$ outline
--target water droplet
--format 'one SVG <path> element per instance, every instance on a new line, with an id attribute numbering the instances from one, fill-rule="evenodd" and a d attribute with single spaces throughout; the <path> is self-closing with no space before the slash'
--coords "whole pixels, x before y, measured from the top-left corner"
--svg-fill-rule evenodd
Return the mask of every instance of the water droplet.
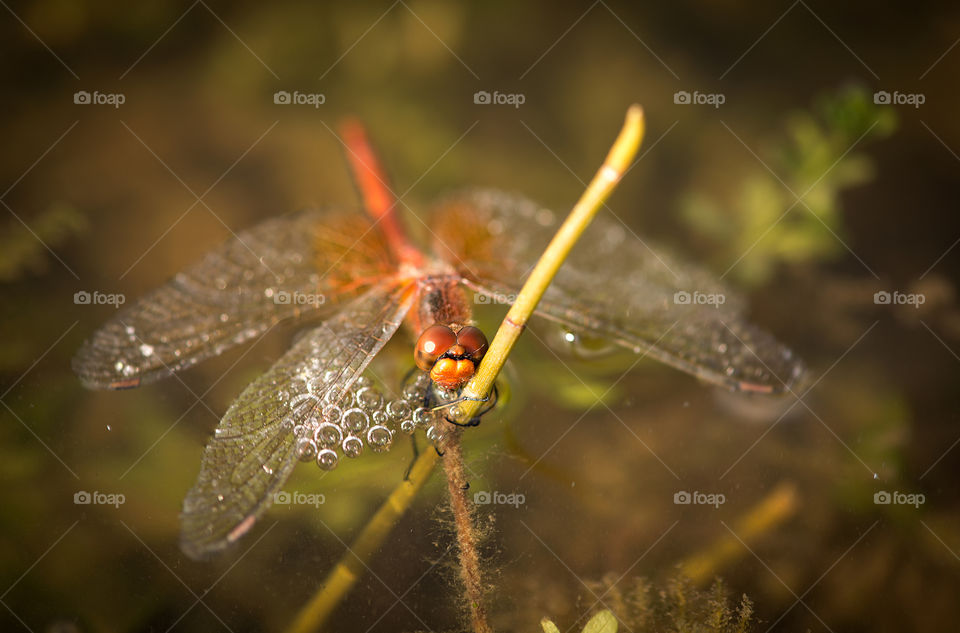
<path id="1" fill-rule="evenodd" d="M 418 407 L 413 414 L 413 422 L 418 426 L 426 428 L 425 427 L 435 422 L 436 415 L 431 409 L 424 407 Z"/>
<path id="2" fill-rule="evenodd" d="M 338 407 L 334 405 L 330 405 L 323 408 L 322 414 L 323 418 L 326 422 L 335 423 L 339 422 L 342 417 L 342 410 Z"/>
<path id="3" fill-rule="evenodd" d="M 342 426 L 349 431 L 353 433 L 359 433 L 366 429 L 369 424 L 369 420 L 367 414 L 362 410 L 358 408 L 354 408 L 344 412 Z"/>
<path id="4" fill-rule="evenodd" d="M 329 423 L 323 423 L 318 426 L 314 434 L 314 437 L 317 443 L 325 447 L 338 445 L 341 441 L 343 436 L 343 432 L 337 425 Z"/>
<path id="5" fill-rule="evenodd" d="M 373 411 L 381 408 L 383 404 L 383 396 L 376 390 L 372 387 L 363 387 L 356 392 L 356 400 L 357 404 L 365 409 Z"/>
<path id="6" fill-rule="evenodd" d="M 413 383 L 404 386 L 402 393 L 402 398 L 408 402 L 412 403 L 422 401 L 424 396 L 423 395 L 424 390 L 420 385 Z"/>
<path id="7" fill-rule="evenodd" d="M 383 426 L 375 426 L 370 428 L 367 434 L 367 442 L 375 452 L 382 452 L 388 450 L 392 442 L 392 432 L 387 428 Z"/>
<path id="8" fill-rule="evenodd" d="M 343 441 L 341 445 L 344 454 L 348 457 L 354 458 L 359 456 L 362 452 L 363 448 L 363 442 L 359 437 L 353 436 L 347 436 Z"/>
<path id="9" fill-rule="evenodd" d="M 296 449 L 299 460 L 305 462 L 311 461 L 317 456 L 317 446 L 315 442 L 308 438 L 300 438 L 297 442 Z"/>
<path id="10" fill-rule="evenodd" d="M 388 403 L 387 408 L 387 413 L 393 420 L 397 421 L 410 416 L 411 410 L 409 403 L 401 400 L 395 400 Z"/>
<path id="11" fill-rule="evenodd" d="M 331 470 L 335 468 L 339 460 L 338 454 L 334 451 L 329 449 L 324 449 L 318 452 L 316 460 L 319 467 L 325 470 Z"/>

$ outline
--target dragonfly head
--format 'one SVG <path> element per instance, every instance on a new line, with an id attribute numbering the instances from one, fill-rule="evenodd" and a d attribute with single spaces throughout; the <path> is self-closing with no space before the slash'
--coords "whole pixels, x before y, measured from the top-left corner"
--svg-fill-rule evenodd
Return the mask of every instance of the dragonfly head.
<path id="1" fill-rule="evenodd" d="M 415 362 L 419 368 L 430 373 L 431 379 L 442 388 L 452 390 L 462 387 L 474 374 L 488 347 L 487 339 L 481 330 L 473 326 L 464 326 L 455 331 L 450 326 L 436 324 L 427 328 L 419 337 L 414 353 Z"/>

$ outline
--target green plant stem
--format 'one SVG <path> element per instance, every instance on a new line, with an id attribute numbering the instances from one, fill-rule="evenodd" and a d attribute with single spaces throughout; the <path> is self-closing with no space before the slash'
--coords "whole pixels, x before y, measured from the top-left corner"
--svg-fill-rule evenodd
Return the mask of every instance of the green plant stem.
<path id="1" fill-rule="evenodd" d="M 615 188 L 623 174 L 629 167 L 643 139 L 645 126 L 642 108 L 634 103 L 628 110 L 624 124 L 604 162 L 536 264 L 496 334 L 476 374 L 464 388 L 463 394 L 468 400 L 461 405 L 457 421 L 463 424 L 474 416 L 489 393 L 509 354 L 546 289 L 579 237 Z"/>
<path id="2" fill-rule="evenodd" d="M 427 481 L 439 458 L 436 452 L 431 449 L 422 453 L 414 463 L 407 478 L 397 486 L 367 524 L 348 550 L 343 555 L 335 567 L 331 570 L 313 598 L 302 609 L 286 633 L 308 633 L 319 630 L 366 569 L 367 563 L 395 524 L 408 508 L 415 496 Z"/>

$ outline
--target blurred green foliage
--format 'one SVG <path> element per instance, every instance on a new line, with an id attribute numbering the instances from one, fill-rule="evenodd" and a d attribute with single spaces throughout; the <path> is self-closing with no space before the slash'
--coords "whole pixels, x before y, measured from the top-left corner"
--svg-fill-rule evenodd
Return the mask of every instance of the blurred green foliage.
<path id="1" fill-rule="evenodd" d="M 682 215 L 689 225 L 713 244 L 718 261 L 728 266 L 733 263 L 731 274 L 745 285 L 762 285 L 774 275 L 779 265 L 815 262 L 831 258 L 842 250 L 843 223 L 841 197 L 843 190 L 870 182 L 874 174 L 873 161 L 861 151 L 866 140 L 886 138 L 895 131 L 897 123 L 893 109 L 873 104 L 871 93 L 860 87 L 850 87 L 819 99 L 810 111 L 795 112 L 786 119 L 784 137 L 764 144 L 772 150 L 761 154 L 757 162 L 732 185 L 727 195 L 720 196 L 697 189 L 686 195 L 682 203 Z"/>
<path id="2" fill-rule="evenodd" d="M 30 228 L 11 216 L 7 223 L 7 227 L 0 235 L 0 281 L 5 282 L 17 280 L 28 274 L 40 274 L 46 271 L 49 263 L 50 253 L 49 249 L 54 249 L 72 238 L 83 234 L 88 229 L 88 222 L 84 215 L 72 207 L 64 204 L 56 204 L 39 213 L 29 221 Z"/>
<path id="3" fill-rule="evenodd" d="M 679 633 L 744 633 L 753 629 L 753 602 L 744 594 L 735 602 L 722 580 L 716 579 L 708 590 L 700 590 L 686 577 L 674 576 L 658 587 L 644 578 L 621 579 L 611 575 L 594 584 L 594 594 L 603 597 L 604 604 L 610 607 L 595 614 L 584 627 L 583 633 L 616 633 L 619 619 L 625 630 L 640 633 L 671 631 Z M 544 633 L 555 631 L 557 626 L 545 618 L 541 623 Z"/>

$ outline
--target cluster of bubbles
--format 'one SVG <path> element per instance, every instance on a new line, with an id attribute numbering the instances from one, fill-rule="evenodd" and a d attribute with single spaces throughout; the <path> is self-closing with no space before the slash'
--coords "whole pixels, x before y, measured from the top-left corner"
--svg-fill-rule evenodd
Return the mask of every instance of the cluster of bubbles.
<path id="1" fill-rule="evenodd" d="M 433 385 L 427 373 L 421 372 L 405 385 L 399 398 L 387 399 L 369 377 L 361 376 L 345 391 L 341 389 L 329 389 L 320 401 L 317 414 L 293 428 L 296 439 L 297 456 L 302 462 L 315 461 L 323 470 L 332 470 L 338 465 L 341 455 L 352 458 L 360 456 L 368 446 L 375 453 L 385 452 L 390 449 L 397 431 L 411 436 L 418 429 L 425 429 L 427 438 L 437 446 L 444 438 L 444 413 L 447 409 L 435 405 L 436 395 L 430 396 Z"/>

